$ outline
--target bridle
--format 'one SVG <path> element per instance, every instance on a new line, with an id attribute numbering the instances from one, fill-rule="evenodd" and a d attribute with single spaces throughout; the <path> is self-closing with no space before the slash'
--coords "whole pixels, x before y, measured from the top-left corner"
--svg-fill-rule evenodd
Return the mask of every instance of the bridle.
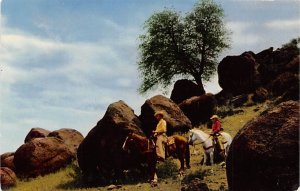
<path id="1" fill-rule="evenodd" d="M 147 139 L 147 147 L 146 151 L 141 152 L 143 153 L 152 152 L 151 148 L 152 149 L 156 147 L 154 146 L 155 147 L 151 147 L 151 145 L 155 145 L 155 144 L 152 139 Z M 122 149 L 125 151 L 129 151 L 130 153 L 130 149 L 129 148 L 125 149 L 126 146 L 129 139 L 129 135 L 128 135 L 125 140 L 123 144 Z"/>
<path id="2" fill-rule="evenodd" d="M 210 139 L 211 136 L 208 136 L 208 138 L 201 142 L 200 141 L 200 145 L 201 143 L 205 151 L 206 150 L 207 150 L 214 147 L 213 145 L 208 147 L 204 147 L 204 145 L 203 145 L 206 141 Z M 192 132 L 192 135 L 194 135 L 194 132 Z"/>
<path id="3" fill-rule="evenodd" d="M 122 148 L 125 152 L 125 147 L 127 143 L 127 141 L 129 137 L 130 136 L 127 136 L 122 146 Z"/>

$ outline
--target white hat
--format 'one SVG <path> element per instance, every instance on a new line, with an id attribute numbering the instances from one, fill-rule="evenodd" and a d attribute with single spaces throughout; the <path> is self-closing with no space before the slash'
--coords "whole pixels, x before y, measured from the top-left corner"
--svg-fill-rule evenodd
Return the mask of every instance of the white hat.
<path id="1" fill-rule="evenodd" d="M 214 118 L 218 119 L 220 118 L 216 115 L 214 115 L 209 119 L 216 119 Z"/>
<path id="2" fill-rule="evenodd" d="M 163 118 L 165 115 L 163 111 L 158 111 L 156 112 L 155 112 L 154 116 L 161 115 L 162 115 Z"/>

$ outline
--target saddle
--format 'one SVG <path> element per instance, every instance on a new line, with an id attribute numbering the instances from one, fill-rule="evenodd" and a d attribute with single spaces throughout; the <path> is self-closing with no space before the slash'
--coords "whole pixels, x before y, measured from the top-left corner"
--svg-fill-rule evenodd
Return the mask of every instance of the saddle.
<path id="1" fill-rule="evenodd" d="M 175 138 L 173 137 L 167 137 L 166 146 L 171 146 L 169 145 L 175 144 Z"/>
<path id="2" fill-rule="evenodd" d="M 224 150 L 224 144 L 228 142 L 227 141 L 220 133 L 216 133 L 215 135 L 212 135 L 213 143 L 215 146 L 218 145 L 219 145 L 220 149 L 223 150 Z"/>
<path id="3" fill-rule="evenodd" d="M 165 154 L 166 158 L 170 156 L 172 156 L 176 158 L 176 154 L 175 149 L 176 151 L 175 138 L 173 137 L 167 137 L 167 139 L 165 143 Z"/>

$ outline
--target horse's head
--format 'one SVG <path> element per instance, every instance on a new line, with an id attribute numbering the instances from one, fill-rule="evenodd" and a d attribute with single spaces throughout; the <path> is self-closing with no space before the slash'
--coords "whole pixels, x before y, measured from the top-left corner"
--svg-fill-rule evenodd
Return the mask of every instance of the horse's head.
<path id="1" fill-rule="evenodd" d="M 190 145 L 194 144 L 193 143 L 196 139 L 195 134 L 194 136 L 194 131 L 193 130 L 189 130 L 189 134 L 188 143 Z"/>
<path id="2" fill-rule="evenodd" d="M 133 133 L 129 133 L 127 137 L 126 137 L 124 142 L 122 148 L 124 151 L 129 152 L 130 150 L 130 148 L 129 150 L 130 146 L 134 140 L 133 139 Z"/>

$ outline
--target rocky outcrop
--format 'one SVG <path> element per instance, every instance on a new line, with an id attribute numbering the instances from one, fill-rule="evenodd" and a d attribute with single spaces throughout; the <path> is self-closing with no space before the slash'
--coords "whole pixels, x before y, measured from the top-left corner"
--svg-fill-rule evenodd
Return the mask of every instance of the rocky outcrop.
<path id="1" fill-rule="evenodd" d="M 80 143 L 81 143 L 84 138 L 82 134 L 76 130 L 74 129 L 64 128 L 62 129 L 58 129 L 60 130 L 53 131 L 50 133 L 49 133 L 48 137 L 55 137 L 62 140 L 64 143 L 69 149 L 75 158 L 76 156 L 78 147 Z"/>
<path id="2" fill-rule="evenodd" d="M 14 163 L 13 162 L 14 156 L 14 152 L 8 152 L 1 155 L 0 163 L 1 161 L 0 166 L 3 167 L 7 167 L 14 171 L 15 169 Z"/>
<path id="3" fill-rule="evenodd" d="M 165 111 L 166 115 L 164 118 L 166 120 L 167 124 L 167 134 L 170 135 L 174 133 L 175 132 L 187 132 L 192 126 L 191 122 L 184 114 L 177 104 L 172 101 L 172 100 L 161 95 L 157 95 L 149 99 L 142 105 L 141 110 L 141 114 L 139 117 L 142 123 L 142 129 L 148 137 L 149 136 L 151 135 L 153 130 L 155 130 L 157 123 L 157 121 L 154 116 L 154 113 L 161 110 Z"/>
<path id="4" fill-rule="evenodd" d="M 32 128 L 25 138 L 24 142 L 26 143 L 35 138 L 38 138 L 47 137 L 50 132 L 50 131 L 47 130 L 42 128 L 36 127 L 37 128 Z"/>
<path id="5" fill-rule="evenodd" d="M 200 96 L 204 94 L 205 94 L 205 92 L 202 87 L 200 87 L 192 81 L 191 80 L 183 79 L 175 82 L 173 89 L 171 93 L 170 99 L 174 101 L 174 102 L 178 104 L 185 100 L 190 98 L 194 96 Z"/>
<path id="6" fill-rule="evenodd" d="M 57 138 L 51 137 L 47 137 L 43 138 L 35 138 L 19 147 L 15 153 L 14 158 L 14 163 L 16 170 L 17 176 L 22 178 L 33 177 L 53 172 L 65 166 L 71 162 L 73 158 L 73 155 L 63 141 Z"/>
<path id="7" fill-rule="evenodd" d="M 234 138 L 229 150 L 228 156 L 226 162 L 227 174 L 229 189 L 233 191 L 238 190 L 256 190 L 260 191 L 265 190 L 296 190 L 299 185 L 299 101 L 287 101 L 289 102 L 284 102 L 273 108 L 265 112 L 260 116 L 247 123 Z"/>
<path id="8" fill-rule="evenodd" d="M 284 98 L 284 100 L 299 100 L 299 74 L 294 74 L 290 72 L 286 72 L 282 74 L 281 74 L 270 84 L 271 88 L 272 91 L 275 96 L 283 96 Z"/>
<path id="9" fill-rule="evenodd" d="M 253 95 L 252 100 L 255 102 L 263 102 L 267 100 L 269 96 L 269 91 L 266 89 L 262 87 L 258 87 L 258 89 L 257 87 Z"/>
<path id="10" fill-rule="evenodd" d="M 141 126 L 141 122 L 135 114 L 132 108 L 122 101 L 118 101 L 109 105 L 104 116 L 88 134 L 80 144 L 78 150 L 77 155 L 79 166 L 83 173 L 85 179 L 89 177 L 93 180 L 93 175 L 99 173 L 107 178 L 109 178 L 114 175 L 119 176 L 125 168 L 126 170 L 131 166 L 135 166 L 140 165 L 140 161 L 137 161 L 133 153 L 130 155 L 122 150 L 122 146 L 129 132 L 133 132 L 142 135 Z"/>
<path id="11" fill-rule="evenodd" d="M 243 54 L 245 55 L 235 56 L 227 56 L 219 63 L 218 68 L 219 84 L 222 89 L 226 92 L 229 92 L 233 94 L 233 96 L 245 93 L 248 93 L 253 91 L 255 86 L 254 82 L 256 71 L 254 58 L 249 54 Z"/>
<path id="12" fill-rule="evenodd" d="M 272 81 L 279 75 L 287 71 L 287 70 L 293 73 L 299 73 L 299 68 L 295 67 L 298 64 L 299 67 L 299 59 L 298 62 L 295 60 L 299 55 L 299 50 L 294 52 L 294 48 L 291 47 L 278 49 L 274 51 L 272 47 L 270 48 L 265 50 L 261 52 L 256 54 L 256 61 L 258 65 L 257 69 L 259 73 L 262 86 L 266 86 Z M 293 62 L 295 63 L 290 63 Z"/>
<path id="13" fill-rule="evenodd" d="M 1 189 L 7 189 L 16 185 L 17 178 L 14 172 L 10 169 L 6 167 L 1 167 L 0 170 Z"/>
<path id="14" fill-rule="evenodd" d="M 265 93 L 268 92 L 268 96 L 283 97 L 282 101 L 291 100 L 299 100 L 299 68 L 300 62 L 299 49 L 295 47 L 285 47 L 274 51 L 272 47 L 255 54 L 252 52 L 246 52 L 238 56 L 227 56 L 219 63 L 218 68 L 219 84 L 223 90 L 215 96 L 219 103 L 224 104 L 226 100 L 238 95 L 253 93 L 258 93 L 256 98 L 255 96 L 253 101 L 257 101 L 254 99 L 257 98 L 259 102 L 265 99 Z M 262 92 L 263 89 L 267 91 Z"/>
<path id="15" fill-rule="evenodd" d="M 197 125 L 200 123 L 207 122 L 214 113 L 215 115 L 217 102 L 213 94 L 209 93 L 208 93 L 201 96 L 195 96 L 189 99 L 185 100 L 179 104 L 179 107 L 190 120 L 191 121 L 193 126 Z"/>

